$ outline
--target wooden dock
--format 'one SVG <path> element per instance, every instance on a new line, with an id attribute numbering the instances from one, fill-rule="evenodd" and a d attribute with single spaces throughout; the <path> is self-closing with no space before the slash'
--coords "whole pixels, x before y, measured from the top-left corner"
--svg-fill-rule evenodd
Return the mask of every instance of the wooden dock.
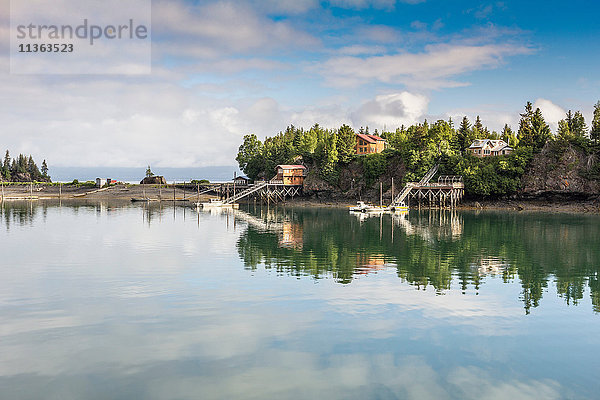
<path id="1" fill-rule="evenodd" d="M 430 208 L 448 208 L 453 209 L 461 200 L 464 194 L 464 184 L 461 176 L 440 176 L 436 183 L 429 182 L 438 171 L 440 165 L 436 163 L 419 182 L 409 182 L 398 195 L 394 199 L 391 205 L 393 207 L 407 206 L 410 207 L 411 200 L 416 201 L 419 208 L 426 206 Z"/>

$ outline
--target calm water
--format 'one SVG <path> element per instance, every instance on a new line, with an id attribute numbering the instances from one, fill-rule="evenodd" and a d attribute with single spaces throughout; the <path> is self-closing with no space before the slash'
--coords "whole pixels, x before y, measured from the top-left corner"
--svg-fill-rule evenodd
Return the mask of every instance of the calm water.
<path id="1" fill-rule="evenodd" d="M 75 206 L 52 204 L 4 203 L 0 217 L 0 399 L 558 399 L 595 399 L 600 391 L 600 218 L 595 216 L 506 213 L 411 212 L 408 216 L 360 217 L 335 209 L 250 207 L 235 213 L 197 213 L 191 209 L 98 204 Z"/>

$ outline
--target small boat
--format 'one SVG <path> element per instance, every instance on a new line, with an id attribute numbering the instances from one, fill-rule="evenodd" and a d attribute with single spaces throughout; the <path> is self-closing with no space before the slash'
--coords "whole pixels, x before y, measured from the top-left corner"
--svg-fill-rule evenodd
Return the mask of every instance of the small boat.
<path id="1" fill-rule="evenodd" d="M 148 198 L 131 198 L 131 202 L 149 202 L 152 201 Z"/>
<path id="2" fill-rule="evenodd" d="M 349 211 L 352 212 L 372 213 L 383 212 L 388 211 L 388 208 L 384 207 L 374 206 L 366 203 L 362 201 L 358 201 L 356 206 L 353 206 L 349 207 Z"/>
<path id="3" fill-rule="evenodd" d="M 361 201 L 358 201 L 356 206 L 350 206 L 349 209 L 350 212 L 363 212 L 368 206 L 367 204 Z"/>
<path id="4" fill-rule="evenodd" d="M 402 202 L 396 205 L 392 205 L 389 207 L 390 211 L 397 212 L 405 212 L 409 211 L 409 207 L 404 204 L 404 202 Z"/>

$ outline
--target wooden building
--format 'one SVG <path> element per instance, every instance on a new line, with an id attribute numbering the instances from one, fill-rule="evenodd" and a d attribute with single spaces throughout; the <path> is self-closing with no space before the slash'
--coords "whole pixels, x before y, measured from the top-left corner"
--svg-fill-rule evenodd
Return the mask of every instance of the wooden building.
<path id="1" fill-rule="evenodd" d="M 251 181 L 248 177 L 242 176 L 236 176 L 233 181 L 238 186 L 248 186 L 251 182 Z"/>
<path id="2" fill-rule="evenodd" d="M 477 157 L 484 157 L 506 155 L 512 153 L 514 149 L 510 147 L 504 140 L 477 139 L 471 144 L 467 150 L 467 152 Z"/>
<path id="3" fill-rule="evenodd" d="M 376 135 L 364 134 L 356 134 L 356 154 L 360 155 L 377 153 L 381 153 L 385 149 L 386 145 L 386 140 Z"/>
<path id="4" fill-rule="evenodd" d="M 276 170 L 277 174 L 274 179 L 275 181 L 279 181 L 283 183 L 283 185 L 303 185 L 304 180 L 306 173 L 306 168 L 302 165 L 277 165 Z"/>

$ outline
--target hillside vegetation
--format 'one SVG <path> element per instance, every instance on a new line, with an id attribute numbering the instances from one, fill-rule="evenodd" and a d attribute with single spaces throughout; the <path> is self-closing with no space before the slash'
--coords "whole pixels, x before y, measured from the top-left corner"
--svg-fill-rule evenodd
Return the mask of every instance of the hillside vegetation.
<path id="1" fill-rule="evenodd" d="M 48 167 L 45 160 L 43 160 L 40 171 L 32 156 L 26 156 L 21 154 L 16 158 L 11 159 L 9 151 L 7 149 L 4 159 L 0 163 L 0 181 L 11 182 L 29 182 L 33 181 L 44 182 L 50 182 L 50 177 L 48 174 Z"/>
<path id="2" fill-rule="evenodd" d="M 522 193 L 534 193 L 542 191 L 564 191 L 597 194 L 600 174 L 600 101 L 595 106 L 593 119 L 589 129 L 581 112 L 568 112 L 559 123 L 557 132 L 553 133 L 543 117 L 540 109 L 534 109 L 529 101 L 521 115 L 517 132 L 506 124 L 500 133 L 487 129 L 478 116 L 473 123 L 465 116 L 457 127 L 452 120 L 439 120 L 433 123 L 426 121 L 408 127 L 402 126 L 393 131 L 372 132 L 388 140 L 389 148 L 380 154 L 355 155 L 355 131 L 346 124 L 335 130 L 324 129 L 317 124 L 307 130 L 290 126 L 284 131 L 261 142 L 254 134 L 246 135 L 236 158 L 240 167 L 251 179 L 272 178 L 277 164 L 301 163 L 310 168 L 304 189 L 310 193 L 326 192 L 334 196 L 350 197 L 363 194 L 378 187 L 377 182 L 382 182 L 385 190 L 389 190 L 391 178 L 395 178 L 396 188 L 406 182 L 419 180 L 436 162 L 440 162 L 440 174 L 464 176 L 466 196 L 489 198 L 500 197 Z M 510 155 L 480 158 L 467 154 L 466 149 L 473 139 L 503 139 L 516 150 Z M 368 127 L 359 129 L 358 133 L 369 133 Z M 557 182 L 562 179 L 562 186 Z"/>

